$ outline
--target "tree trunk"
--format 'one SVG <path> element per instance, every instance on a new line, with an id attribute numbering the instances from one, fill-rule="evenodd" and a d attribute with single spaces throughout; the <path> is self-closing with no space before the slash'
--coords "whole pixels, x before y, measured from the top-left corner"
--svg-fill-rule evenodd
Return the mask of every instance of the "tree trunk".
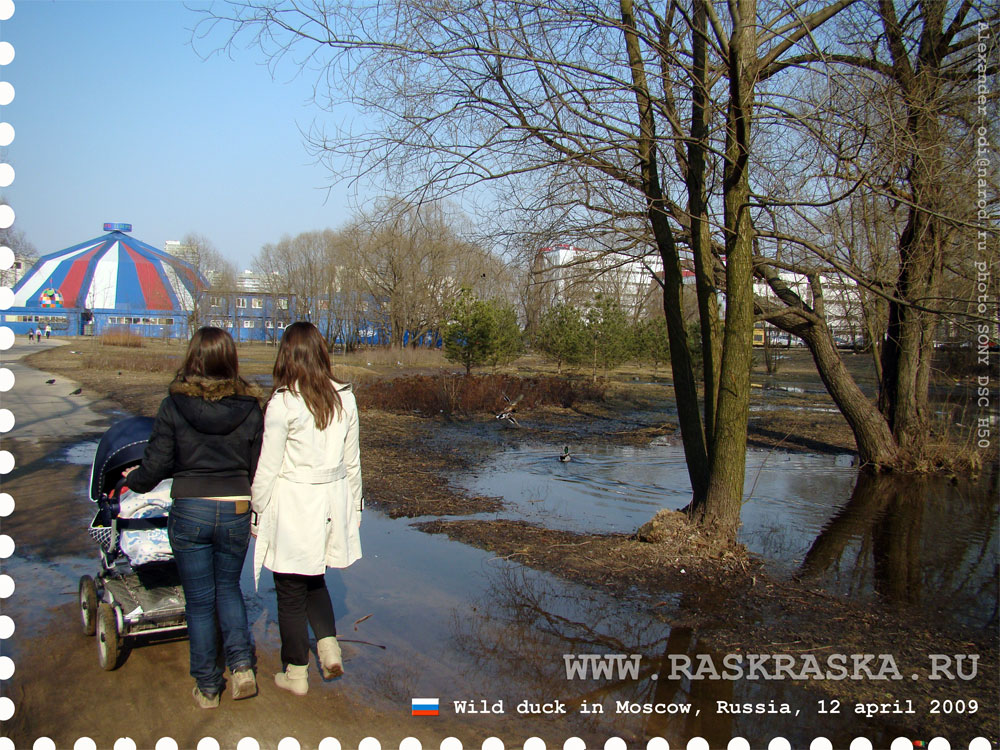
<path id="1" fill-rule="evenodd" d="M 942 42 L 944 4 L 930 3 L 922 5 L 923 26 L 916 64 L 911 63 L 893 7 L 889 0 L 880 0 L 879 5 L 887 40 L 893 59 L 893 78 L 898 86 L 907 111 L 905 134 L 910 155 L 906 174 L 910 204 L 907 222 L 898 242 L 899 266 L 894 296 L 905 304 L 928 304 L 936 296 L 943 271 L 943 244 L 945 233 L 942 218 L 936 213 L 945 203 L 946 178 L 942 177 L 942 140 L 940 136 L 940 95 L 942 88 L 941 63 L 948 46 Z M 929 368 L 934 349 L 930 343 L 934 320 L 928 320 L 929 314 L 908 305 L 890 301 L 888 331 L 882 355 L 883 377 L 879 403 L 899 444 L 917 452 L 928 437 L 927 411 Z"/>
<path id="2" fill-rule="evenodd" d="M 721 327 L 718 302 L 713 282 L 713 261 L 705 182 L 706 166 L 705 155 L 708 147 L 707 42 L 707 12 L 704 0 L 694 0 L 692 24 L 692 109 L 691 138 L 688 144 L 688 166 L 686 178 L 690 219 L 691 247 L 694 264 L 703 358 L 704 394 L 704 431 L 708 436 L 714 432 L 719 381 L 717 365 L 721 355 Z M 711 462 L 712 445 L 709 441 L 708 457 Z"/>
<path id="3" fill-rule="evenodd" d="M 692 517 L 718 533 L 734 539 L 739 526 L 745 470 L 754 312 L 752 279 L 753 269 L 753 230 L 748 203 L 750 196 L 748 155 L 751 141 L 751 125 L 756 58 L 756 0 L 739 0 L 739 8 L 729 43 L 729 67 L 730 97 L 727 115 L 726 160 L 724 183 L 724 212 L 726 247 L 726 307 L 715 428 L 709 440 L 711 448 L 709 487 L 703 504 L 695 503 L 691 509 Z"/>
<path id="4" fill-rule="evenodd" d="M 779 328 L 802 339 L 809 349 L 821 378 L 827 390 L 851 428 L 858 450 L 860 463 L 877 470 L 891 468 L 896 464 L 899 451 L 898 445 L 884 416 L 877 407 L 861 390 L 845 366 L 824 322 L 809 321 L 793 310 L 781 315 L 772 316 L 768 319 Z"/>
<path id="5" fill-rule="evenodd" d="M 898 447 L 885 419 L 876 407 L 862 391 L 848 371 L 834 345 L 828 330 L 813 332 L 804 338 L 809 348 L 825 386 L 851 428 L 858 450 L 860 463 L 879 470 L 893 467 L 897 459 Z"/>
<path id="6" fill-rule="evenodd" d="M 709 463 L 699 407 L 697 387 L 683 318 L 682 297 L 682 275 L 679 254 L 668 219 L 668 213 L 659 179 L 655 146 L 656 136 L 652 105 L 642 60 L 631 0 L 620 0 L 625 40 L 639 115 L 640 130 L 636 144 L 641 164 L 641 173 L 644 192 L 647 199 L 647 214 L 664 269 L 663 302 L 667 325 L 676 402 L 687 468 L 692 487 L 693 503 L 703 503 L 708 486 Z"/>

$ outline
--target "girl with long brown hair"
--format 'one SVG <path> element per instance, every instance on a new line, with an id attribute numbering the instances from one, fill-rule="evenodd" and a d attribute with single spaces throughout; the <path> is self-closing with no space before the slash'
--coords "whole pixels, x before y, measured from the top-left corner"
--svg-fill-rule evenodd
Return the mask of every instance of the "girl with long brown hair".
<path id="1" fill-rule="evenodd" d="M 255 582 L 263 566 L 274 572 L 283 671 L 275 675 L 276 685 L 299 696 L 308 691 L 309 625 L 316 636 L 321 673 L 329 679 L 344 673 L 333 611 L 324 576 L 327 567 L 345 568 L 361 557 L 359 526 L 363 507 L 357 406 L 350 386 L 333 381 L 327 345 L 317 328 L 309 322 L 295 322 L 284 331 L 273 372 L 275 390 L 266 408 L 263 446 L 252 488 L 252 506 L 257 515 L 257 540 L 254 557 Z"/>
<path id="2" fill-rule="evenodd" d="M 192 694 L 200 708 L 218 707 L 223 684 L 223 671 L 217 661 L 216 620 L 222 631 L 225 659 L 232 676 L 233 699 L 247 698 L 257 694 L 245 606 L 239 581 L 250 538 L 250 490 L 261 447 L 263 418 L 254 388 L 239 376 L 236 346 L 229 334 L 219 328 L 203 327 L 192 336 L 183 362 L 161 404 L 140 466 L 126 475 L 126 486 L 137 492 L 148 492 L 164 479 L 172 477 L 172 502 L 168 522 L 168 535 L 185 595 L 191 674 L 197 681 Z"/>

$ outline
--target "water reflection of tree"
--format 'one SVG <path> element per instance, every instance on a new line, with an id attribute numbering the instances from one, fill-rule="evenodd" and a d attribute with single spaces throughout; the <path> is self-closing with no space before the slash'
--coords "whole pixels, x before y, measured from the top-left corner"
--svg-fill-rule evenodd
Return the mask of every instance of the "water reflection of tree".
<path id="1" fill-rule="evenodd" d="M 454 617 L 453 632 L 457 647 L 469 657 L 470 676 L 490 687 L 484 697 L 491 702 L 504 697 L 508 713 L 514 711 L 517 702 L 526 699 L 532 702 L 562 700 L 570 711 L 567 731 L 607 732 L 612 725 L 616 734 L 631 741 L 660 735 L 672 743 L 695 736 L 707 737 L 712 745 L 727 743 L 733 732 L 729 717 L 715 715 L 715 700 L 733 700 L 733 681 L 670 680 L 668 654 L 699 654 L 697 637 L 687 628 L 674 628 L 640 611 L 635 605 L 581 588 L 551 584 L 530 571 L 505 566 L 489 573 L 490 585 L 476 609 L 476 617 Z M 631 679 L 573 680 L 567 680 L 563 654 L 642 654 L 638 679 Z M 690 703 L 703 709 L 700 715 L 614 714 L 616 700 L 643 703 Z M 606 714 L 577 714 L 581 702 L 605 704 Z"/>
<path id="2" fill-rule="evenodd" d="M 998 582 L 996 505 L 997 473 L 979 482 L 948 482 L 938 479 L 860 473 L 850 500 L 825 526 L 808 551 L 798 571 L 801 577 L 825 576 L 841 584 L 847 581 L 847 595 L 863 595 L 871 591 L 891 602 L 937 608 L 954 614 L 961 620 L 984 626 L 997 624 L 997 586 Z"/>

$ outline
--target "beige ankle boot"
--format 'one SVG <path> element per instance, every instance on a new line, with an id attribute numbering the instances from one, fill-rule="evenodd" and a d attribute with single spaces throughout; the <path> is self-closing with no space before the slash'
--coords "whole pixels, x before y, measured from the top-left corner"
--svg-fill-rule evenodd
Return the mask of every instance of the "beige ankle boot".
<path id="1" fill-rule="evenodd" d="M 289 691 L 296 695 L 302 696 L 306 695 L 308 688 L 308 665 L 301 666 L 289 664 L 284 672 L 280 672 L 275 675 L 275 682 L 278 687 Z"/>
<path id="2" fill-rule="evenodd" d="M 321 638 L 317 642 L 317 649 L 323 678 L 329 680 L 344 674 L 341 651 L 338 641 L 334 636 Z"/>

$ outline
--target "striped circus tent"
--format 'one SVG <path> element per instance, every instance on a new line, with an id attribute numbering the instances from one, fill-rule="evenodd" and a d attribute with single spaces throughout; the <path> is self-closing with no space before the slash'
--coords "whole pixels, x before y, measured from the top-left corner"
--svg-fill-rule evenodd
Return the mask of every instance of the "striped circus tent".
<path id="1" fill-rule="evenodd" d="M 168 253 L 118 231 L 112 231 L 105 235 L 41 257 L 14 288 L 14 303 L 9 313 L 20 314 L 23 323 L 65 320 L 65 325 L 52 325 L 64 336 L 83 332 L 82 323 L 93 323 L 97 333 L 110 326 L 123 325 L 142 328 L 146 335 L 157 335 L 165 326 L 176 330 L 176 335 L 184 335 L 187 315 L 194 307 L 199 291 L 208 287 L 207 282 L 193 267 Z"/>

